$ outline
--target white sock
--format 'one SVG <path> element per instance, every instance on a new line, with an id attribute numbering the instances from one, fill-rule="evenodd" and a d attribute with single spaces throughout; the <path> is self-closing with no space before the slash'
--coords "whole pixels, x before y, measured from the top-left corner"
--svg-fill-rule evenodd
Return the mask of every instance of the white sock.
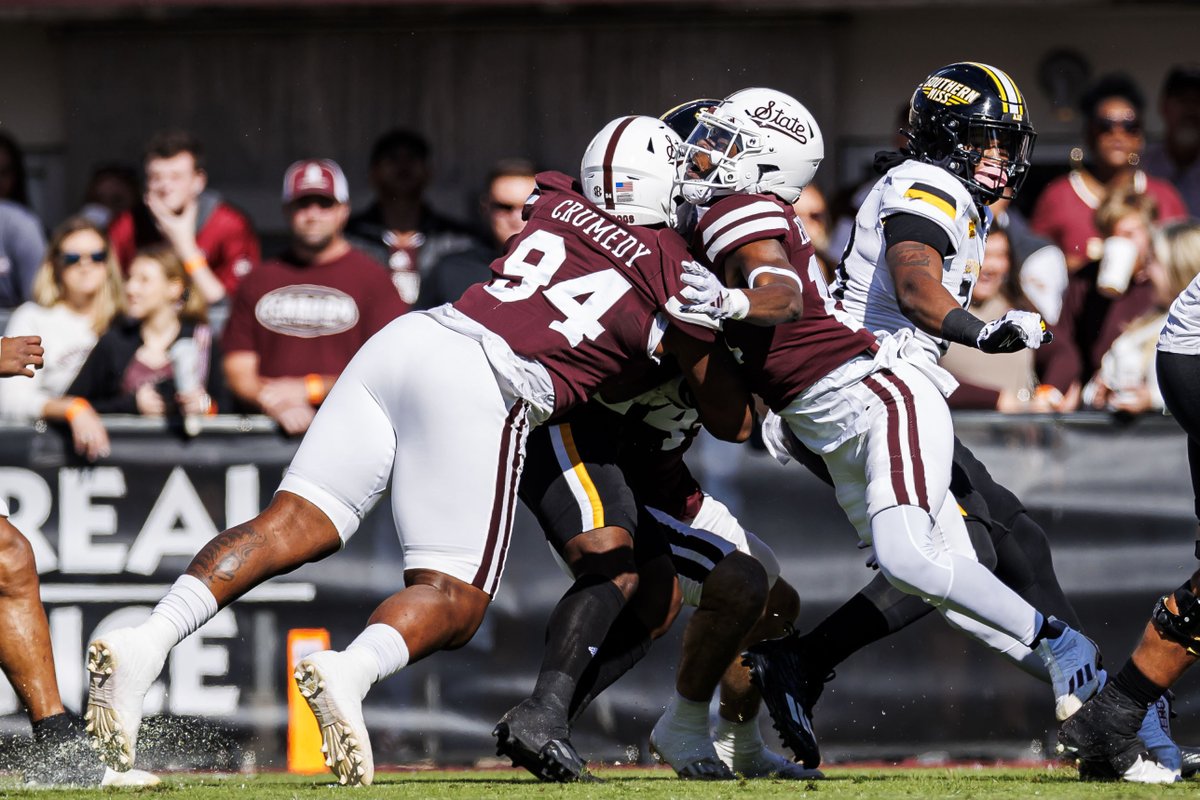
<path id="1" fill-rule="evenodd" d="M 159 602 L 143 627 L 151 640 L 169 650 L 212 618 L 219 610 L 216 598 L 202 581 L 192 576 L 184 575 L 177 579 L 169 591 Z"/>
<path id="2" fill-rule="evenodd" d="M 765 747 L 759 727 L 757 716 L 746 721 L 738 723 L 730 721 L 718 716 L 714 739 L 718 742 L 724 744 L 736 755 L 750 754 L 757 753 Z"/>
<path id="3" fill-rule="evenodd" d="M 702 732 L 707 737 L 709 728 L 709 702 L 701 701 L 692 701 L 683 697 L 676 691 L 668 704 L 666 711 L 673 726 L 695 732 Z"/>
<path id="4" fill-rule="evenodd" d="M 409 663 L 409 651 L 406 643 L 399 631 L 389 625 L 377 623 L 368 626 L 347 648 L 345 653 L 355 658 L 364 668 L 372 684 L 391 676 Z"/>

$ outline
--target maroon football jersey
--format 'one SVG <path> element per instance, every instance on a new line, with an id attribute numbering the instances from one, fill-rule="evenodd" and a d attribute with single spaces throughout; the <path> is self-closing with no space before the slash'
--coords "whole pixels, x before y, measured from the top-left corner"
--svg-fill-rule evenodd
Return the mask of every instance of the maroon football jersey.
<path id="1" fill-rule="evenodd" d="M 537 189 L 526 208 L 527 226 L 507 243 L 506 254 L 492 263 L 493 281 L 470 287 L 453 306 L 504 339 L 515 353 L 540 363 L 549 371 L 555 390 L 555 416 L 588 398 L 602 382 L 647 359 L 657 314 L 679 309 L 683 261 L 692 259 L 683 240 L 674 232 L 623 224 L 583 198 L 578 185 L 562 173 L 550 172 L 538 175 Z M 715 341 L 715 331 L 698 322 L 671 316 L 671 320 L 682 333 L 704 342 Z"/>
<path id="2" fill-rule="evenodd" d="M 781 240 L 799 279 L 803 296 L 803 315 L 798 321 L 767 327 L 726 320 L 724 328 L 725 341 L 743 367 L 743 374 L 751 391 L 759 395 L 773 410 L 779 411 L 805 389 L 852 358 L 875 348 L 875 337 L 850 318 L 829 293 L 809 239 L 790 206 L 768 195 L 734 195 L 721 198 L 703 212 L 693 234 L 693 250 L 718 276 L 723 274 L 724 259 L 749 243 L 772 238 Z"/>

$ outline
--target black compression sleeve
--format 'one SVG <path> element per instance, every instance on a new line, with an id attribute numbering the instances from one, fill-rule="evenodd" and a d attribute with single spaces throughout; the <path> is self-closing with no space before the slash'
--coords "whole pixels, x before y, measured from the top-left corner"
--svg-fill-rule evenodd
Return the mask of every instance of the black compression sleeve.
<path id="1" fill-rule="evenodd" d="M 963 308 L 953 308 L 943 319 L 941 327 L 941 337 L 949 341 L 956 342 L 971 347 L 977 347 L 978 336 L 985 323 Z"/>
<path id="2" fill-rule="evenodd" d="M 937 251 L 944 259 L 951 250 L 951 240 L 947 233 L 934 222 L 922 216 L 908 213 L 897 213 L 887 217 L 884 221 L 883 230 L 885 249 L 901 242 L 911 241 L 927 245 Z"/>

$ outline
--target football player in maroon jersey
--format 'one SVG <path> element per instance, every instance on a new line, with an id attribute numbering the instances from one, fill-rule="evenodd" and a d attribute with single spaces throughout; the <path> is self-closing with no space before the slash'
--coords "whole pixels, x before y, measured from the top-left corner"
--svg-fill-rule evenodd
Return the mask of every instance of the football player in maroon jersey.
<path id="1" fill-rule="evenodd" d="M 528 224 L 493 265 L 494 280 L 471 288 L 454 304 L 402 316 L 371 338 L 350 362 L 314 420 L 267 510 L 210 541 L 141 626 L 105 632 L 88 646 L 88 727 L 104 760 L 119 770 L 134 763 L 143 699 L 172 647 L 231 602 L 264 580 L 338 551 L 393 478 L 392 510 L 404 552 L 406 587 L 379 605 L 362 634 L 345 651 L 323 651 L 300 661 L 294 676 L 320 724 L 327 763 L 342 784 L 370 784 L 375 768 L 362 715 L 362 700 L 371 686 L 415 660 L 466 644 L 476 631 L 502 576 L 528 429 L 564 413 L 663 345 L 675 357 L 699 401 L 702 419 L 716 435 L 735 440 L 746 438 L 752 420 L 745 393 L 711 355 L 715 332 L 680 311 L 682 262 L 691 258 L 681 238 L 664 225 L 673 218 L 679 137 L 653 118 L 624 117 L 603 128 L 588 150 L 599 153 L 580 185 L 561 173 L 543 173 L 526 211 Z M 511 738 L 527 763 L 541 763 L 539 743 L 514 730 Z M 624 214 L 629 205 L 646 215 Z"/>

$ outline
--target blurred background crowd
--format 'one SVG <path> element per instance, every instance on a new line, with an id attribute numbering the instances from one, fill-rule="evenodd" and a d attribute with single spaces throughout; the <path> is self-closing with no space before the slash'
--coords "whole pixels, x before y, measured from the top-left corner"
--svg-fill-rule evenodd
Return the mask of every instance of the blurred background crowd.
<path id="1" fill-rule="evenodd" d="M 913 51 L 893 65 L 888 50 L 917 15 L 866 2 L 834 15 L 822 2 L 766 7 L 756 16 L 741 4 L 718 3 L 677 28 L 678 57 L 637 47 L 672 28 L 672 4 L 481 4 L 308 7 L 289 17 L 245 3 L 161 3 L 155 15 L 147 7 L 106 0 L 81 13 L 75 4 L 55 1 L 8 12 L 0 40 L 22 38 L 28 77 L 11 114 L 0 115 L 0 301 L 7 335 L 42 335 L 48 366 L 33 379 L 0 383 L 0 418 L 11 421 L 57 420 L 69 425 L 76 451 L 93 461 L 109 451 L 103 415 L 118 412 L 189 422 L 213 413 L 265 413 L 292 436 L 304 432 L 328 390 L 359 345 L 395 315 L 453 300 L 470 284 L 489 278 L 489 264 L 522 224 L 521 207 L 541 167 L 575 173 L 582 134 L 614 113 L 658 113 L 679 102 L 759 83 L 791 92 L 809 105 L 826 131 L 826 162 L 795 206 L 831 276 L 852 230 L 854 211 L 874 179 L 869 167 L 873 149 L 902 144 L 909 87 L 942 57 Z M 1154 75 L 1137 58 L 1162 32 L 1200 17 L 1171 6 L 1146 6 L 1145 34 L 1129 27 L 1126 53 L 1105 46 L 1097 26 L 1139 18 L 1109 4 L 1062 2 L 997 23 L 995 41 L 962 36 L 953 57 L 991 61 L 1013 73 L 1032 103 L 1043 142 L 1021 198 L 998 203 L 971 311 L 988 320 L 1016 308 L 1040 311 L 1056 335 L 1052 346 L 998 358 L 953 345 L 945 361 L 961 382 L 951 407 L 1014 413 L 1100 412 L 1127 415 L 1162 411 L 1153 368 L 1154 344 L 1170 301 L 1200 269 L 1200 170 L 1200 65 L 1186 52 L 1156 51 Z M 841 30 L 852 46 L 816 43 L 797 59 L 804 71 L 731 48 L 727 67 L 689 71 L 696 42 L 727 27 L 739 43 L 816 42 L 822 32 Z M 59 123 L 21 107 L 41 87 L 65 104 L 63 144 L 22 147 Z M 1017 56 L 1026 38 L 1043 41 L 1056 16 L 1092 18 L 1077 37 Z M 346 119 L 374 93 L 392 94 L 365 119 Z M 253 65 L 291 57 L 294 70 L 255 75 Z M 649 65 L 659 65 L 652 90 L 628 84 Z M 786 37 L 763 41 L 759 33 L 786 20 Z M 401 56 L 360 55 L 388 40 Z M 95 87 L 77 87 L 71 79 L 94 67 Z M 354 51 L 368 72 L 354 74 L 343 58 Z M 57 79 L 43 69 L 56 53 L 64 58 Z M 159 67 L 130 87 L 130 71 Z M 631 26 L 625 38 L 610 35 L 620 20 Z M 881 82 L 904 88 L 883 100 Z M 979 21 L 974 6 L 952 12 Z M 921 34 L 936 39 L 941 20 Z M 837 107 L 843 93 L 855 109 Z"/>

